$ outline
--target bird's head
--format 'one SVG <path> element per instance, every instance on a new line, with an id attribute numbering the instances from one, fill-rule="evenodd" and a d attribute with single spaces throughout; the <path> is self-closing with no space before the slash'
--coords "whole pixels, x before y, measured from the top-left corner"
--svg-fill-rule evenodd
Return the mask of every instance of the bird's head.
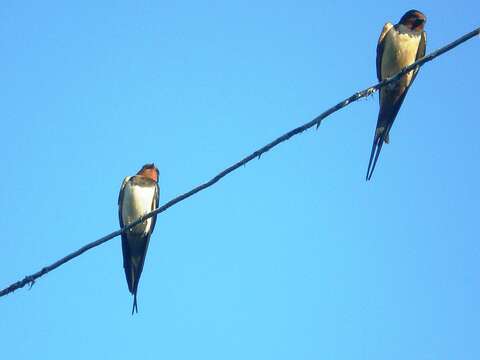
<path id="1" fill-rule="evenodd" d="M 146 164 L 138 171 L 137 175 L 139 175 L 150 178 L 151 179 L 156 182 L 158 182 L 159 175 L 159 171 L 152 162 L 151 164 Z"/>
<path id="2" fill-rule="evenodd" d="M 416 32 L 420 32 L 424 30 L 424 28 L 426 21 L 426 16 L 421 12 L 417 10 L 409 10 L 401 18 L 399 23 L 403 25 L 409 29 Z"/>

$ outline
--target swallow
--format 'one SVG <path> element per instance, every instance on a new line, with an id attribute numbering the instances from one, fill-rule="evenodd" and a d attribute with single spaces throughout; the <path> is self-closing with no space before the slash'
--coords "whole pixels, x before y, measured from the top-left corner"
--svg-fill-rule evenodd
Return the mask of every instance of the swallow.
<path id="1" fill-rule="evenodd" d="M 376 63 L 377 77 L 379 82 L 398 73 L 403 68 L 410 65 L 425 55 L 426 47 L 426 32 L 423 30 L 426 22 L 426 16 L 418 10 L 409 10 L 403 15 L 398 24 L 394 25 L 387 23 L 384 26 L 378 41 Z M 384 142 L 389 144 L 389 134 L 392 126 L 406 95 L 418 72 L 418 66 L 415 70 L 411 71 L 403 76 L 397 81 L 381 88 L 379 97 L 380 107 L 366 178 L 367 181 L 371 179 L 376 164 Z"/>
<path id="2" fill-rule="evenodd" d="M 146 164 L 138 171 L 136 175 L 126 177 L 122 184 L 118 200 L 119 220 L 121 228 L 125 227 L 158 207 L 159 203 L 159 187 L 158 182 L 159 176 L 159 172 L 154 164 Z M 121 234 L 122 240 L 123 264 L 128 287 L 130 292 L 134 297 L 132 312 L 138 312 L 137 301 L 137 293 L 139 281 L 143 268 L 150 238 L 153 232 L 156 221 L 156 215 L 155 215 Z"/>

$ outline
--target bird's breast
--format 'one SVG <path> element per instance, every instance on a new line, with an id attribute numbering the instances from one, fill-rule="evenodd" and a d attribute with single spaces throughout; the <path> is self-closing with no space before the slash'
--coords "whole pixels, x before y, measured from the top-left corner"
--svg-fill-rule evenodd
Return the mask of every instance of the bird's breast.
<path id="1" fill-rule="evenodd" d="M 420 34 L 416 34 L 409 32 L 402 32 L 393 28 L 386 36 L 384 44 L 384 51 L 382 56 L 381 73 L 383 79 L 393 76 L 403 68 L 415 62 L 417 53 L 421 38 Z M 412 71 L 405 76 L 408 84 L 412 76 Z"/>
<path id="2" fill-rule="evenodd" d="M 124 188 L 122 208 L 122 212 L 121 212 L 124 225 L 128 225 L 147 213 L 153 210 L 154 205 L 155 187 L 151 186 L 141 186 L 129 183 Z M 150 218 L 130 229 L 128 232 L 140 235 L 149 233 L 151 228 L 152 218 Z"/>

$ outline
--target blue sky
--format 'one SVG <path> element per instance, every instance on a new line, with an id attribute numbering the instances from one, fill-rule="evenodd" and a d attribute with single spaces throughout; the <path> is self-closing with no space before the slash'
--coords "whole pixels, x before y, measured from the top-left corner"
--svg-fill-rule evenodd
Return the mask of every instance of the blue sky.
<path id="1" fill-rule="evenodd" d="M 478 37 L 423 67 L 401 110 L 371 182 L 364 180 L 378 108 L 378 95 L 360 101 L 328 118 L 318 131 L 309 131 L 282 145 L 207 190 L 163 213 L 157 220 L 139 290 L 139 315 L 130 316 L 132 300 L 124 277 L 119 237 L 93 250 L 40 279 L 31 290 L 23 289 L 0 299 L 2 354 L 5 358 L 83 359 L 87 358 L 150 359 L 479 359 L 480 249 L 477 226 L 480 195 L 478 97 L 480 43 Z M 322 2 L 318 1 L 168 2 L 141 1 L 23 2 L 4 0 L 0 9 L 0 45 L 2 141 L 0 203 L 3 259 L 0 274 L 1 288 L 95 239 L 118 228 L 117 195 L 123 178 L 136 172 L 144 163 L 153 162 L 160 168 L 161 204 L 192 188 L 280 134 L 312 118 L 350 94 L 376 82 L 375 47 L 384 22 L 397 22 L 405 11 L 415 7 L 427 14 L 428 53 L 479 26 L 479 5 L 473 1 L 399 2 Z"/>

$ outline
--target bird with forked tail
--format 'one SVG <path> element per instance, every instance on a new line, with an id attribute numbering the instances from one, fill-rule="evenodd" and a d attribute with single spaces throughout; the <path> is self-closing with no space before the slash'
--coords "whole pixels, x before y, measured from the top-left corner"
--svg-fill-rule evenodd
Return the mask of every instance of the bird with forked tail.
<path id="1" fill-rule="evenodd" d="M 119 221 L 122 228 L 137 220 L 142 216 L 157 208 L 159 203 L 159 188 L 158 184 L 159 172 L 154 164 L 145 164 L 136 175 L 127 177 L 123 181 L 119 195 L 118 203 L 119 209 Z M 154 230 L 156 219 L 156 215 L 129 229 L 122 233 L 122 240 L 123 262 L 126 278 L 129 290 L 134 295 L 134 300 L 132 308 L 132 315 L 135 310 L 138 314 L 137 297 L 138 285 L 143 268 L 150 238 Z"/>
<path id="2" fill-rule="evenodd" d="M 377 47 L 376 67 L 378 80 L 381 81 L 396 74 L 403 68 L 410 65 L 425 55 L 426 47 L 426 32 L 423 30 L 426 22 L 426 16 L 418 10 L 410 10 L 403 15 L 398 24 L 394 25 L 390 23 L 385 24 L 379 39 Z M 380 108 L 370 157 L 366 177 L 367 181 L 371 179 L 374 170 L 381 150 L 384 143 L 389 143 L 389 135 L 391 128 L 405 97 L 417 74 L 419 69 L 417 68 L 404 75 L 397 81 L 381 88 L 379 97 L 380 103 Z"/>

